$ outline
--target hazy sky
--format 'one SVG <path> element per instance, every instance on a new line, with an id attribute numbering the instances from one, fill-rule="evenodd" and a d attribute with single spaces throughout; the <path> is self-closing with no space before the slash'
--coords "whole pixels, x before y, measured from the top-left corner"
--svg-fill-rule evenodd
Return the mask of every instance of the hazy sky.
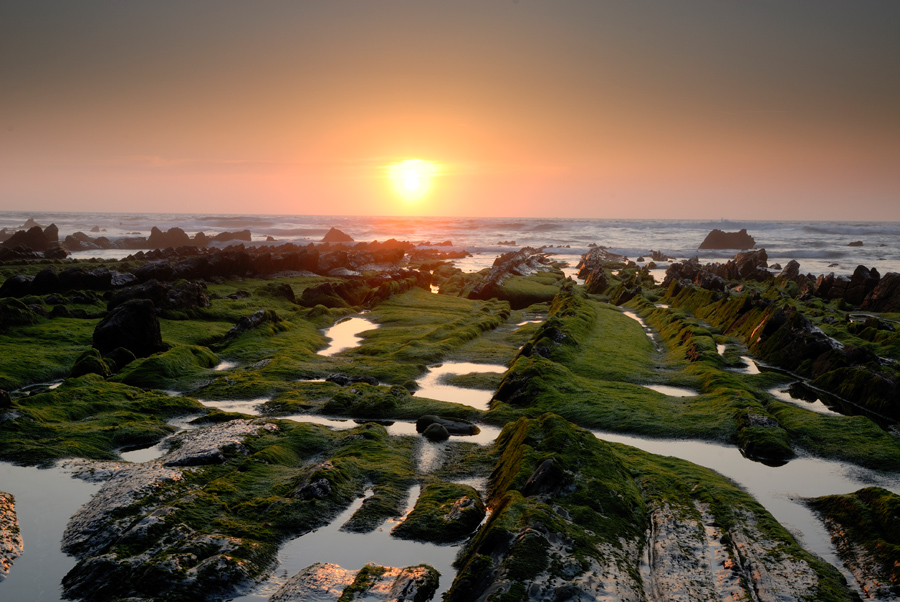
<path id="1" fill-rule="evenodd" d="M 900 220 L 900 3 L 896 0 L 838 1 L 824 0 L 535 0 L 184 1 L 0 0 L 0 210 L 164 211 L 169 212 L 423 215 Z M 406 159 L 423 159 L 438 166 L 428 194 L 413 203 L 396 194 L 387 167 Z"/>

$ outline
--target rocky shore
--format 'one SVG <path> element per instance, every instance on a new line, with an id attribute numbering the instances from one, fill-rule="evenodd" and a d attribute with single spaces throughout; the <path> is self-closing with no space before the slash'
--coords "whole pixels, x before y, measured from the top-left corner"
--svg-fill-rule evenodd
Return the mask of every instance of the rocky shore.
<path id="1" fill-rule="evenodd" d="M 808 499 L 832 534 L 846 575 L 808 550 L 747 492 L 708 468 L 599 439 L 593 431 L 712 442 L 741 451 L 746 460 L 778 466 L 807 456 L 895 475 L 900 464 L 900 284 L 900 275 L 860 266 L 850 278 L 804 275 L 794 261 L 779 271 L 769 267 L 765 249 L 746 250 L 719 264 L 672 260 L 659 250 L 646 255 L 667 265 L 665 281 L 655 283 L 650 270 L 596 245 L 581 258 L 576 283 L 544 249 L 526 248 L 504 254 L 480 273 L 463 272 L 441 251 L 390 242 L 214 248 L 190 245 L 135 254 L 121 261 L 84 261 L 15 258 L 0 265 L 0 338 L 7 352 L 0 385 L 0 460 L 44 466 L 63 460 L 79 477 L 103 482 L 100 492 L 70 519 L 61 545 L 79 561 L 61 583 L 69 599 L 102 602 L 125 599 L 222 600 L 250 590 L 274 572 L 280 545 L 324 527 L 350 507 L 342 531 L 461 547 L 455 575 L 410 562 L 344 566 L 322 562 L 293 571 L 270 600 L 429 600 L 442 590 L 445 601 L 692 600 L 747 599 L 769 601 L 891 599 L 900 583 L 888 560 L 898 541 L 892 513 L 900 496 L 884 489 Z M 504 375 L 462 372 L 453 382 L 489 391 L 488 407 L 422 396 L 418 383 L 432 366 L 444 363 L 506 365 Z M 325 330 L 349 316 L 371 321 L 355 346 L 327 356 Z M 15 571 L 15 527 L 0 524 L 0 566 Z M 158 445 L 160 456 L 139 464 L 122 461 L 125 450 Z M 797 393 L 792 403 L 771 393 L 777 387 Z M 828 407 L 828 415 L 804 408 L 812 400 Z M 654 386 L 686 389 L 681 397 L 657 391 Z M 501 432 L 495 442 L 475 440 L 481 432 Z M 415 484 L 421 492 L 407 507 L 407 494 Z M 762 370 L 743 370 L 745 356 Z"/>

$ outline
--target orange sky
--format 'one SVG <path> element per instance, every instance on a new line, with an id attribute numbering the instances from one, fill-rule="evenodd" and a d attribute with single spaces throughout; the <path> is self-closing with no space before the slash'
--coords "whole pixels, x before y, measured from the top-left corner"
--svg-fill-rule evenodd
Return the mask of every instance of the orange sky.
<path id="1" fill-rule="evenodd" d="M 628 0 L 481 2 L 396 1 L 296 2 L 37 2 L 0 4 L 0 210 L 84 210 L 230 213 L 718 218 L 900 220 L 900 2 L 685 0 L 681 2 Z M 394 191 L 385 166 L 411 157 L 433 161 L 441 169 L 423 200 L 408 203 Z"/>

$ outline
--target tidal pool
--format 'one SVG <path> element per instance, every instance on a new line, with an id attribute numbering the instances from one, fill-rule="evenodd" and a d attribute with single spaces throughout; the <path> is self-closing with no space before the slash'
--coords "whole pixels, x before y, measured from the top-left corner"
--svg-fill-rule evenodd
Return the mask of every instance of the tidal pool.
<path id="1" fill-rule="evenodd" d="M 0 463 L 0 489 L 15 496 L 15 508 L 23 541 L 23 553 L 14 562 L 7 577 L 0 584 L 0 601 L 57 602 L 63 600 L 61 582 L 65 574 L 75 566 L 77 559 L 62 553 L 60 541 L 69 519 L 100 487 L 100 483 L 90 483 L 74 478 L 62 468 L 41 469 Z"/>
<path id="2" fill-rule="evenodd" d="M 856 583 L 838 558 L 825 526 L 810 509 L 804 505 L 803 498 L 849 493 L 875 484 L 900 495 L 900 474 L 882 473 L 842 463 L 807 457 L 796 458 L 781 467 L 773 467 L 745 459 L 738 449 L 713 443 L 683 440 L 652 439 L 595 431 L 594 435 L 603 440 L 629 445 L 651 453 L 677 457 L 714 470 L 729 478 L 742 487 L 767 509 L 775 518 L 795 536 L 804 548 L 818 555 L 840 570 L 851 585 Z"/>
<path id="3" fill-rule="evenodd" d="M 744 367 L 734 368 L 729 368 L 729 371 L 745 374 L 751 375 L 760 374 L 760 370 L 756 363 L 751 356 L 743 355 L 739 357 L 744 363 Z"/>
<path id="4" fill-rule="evenodd" d="M 424 563 L 431 565 L 441 573 L 439 587 L 433 600 L 440 600 L 441 594 L 449 588 L 456 574 L 452 564 L 460 545 L 442 545 L 404 540 L 392 537 L 389 532 L 400 520 L 389 520 L 376 530 L 366 534 L 346 532 L 339 529 L 362 504 L 364 498 L 359 498 L 328 525 L 290 541 L 281 548 L 278 555 L 279 564 L 272 577 L 255 588 L 251 593 L 231 599 L 235 602 L 264 602 L 289 578 L 304 568 L 318 562 L 336 563 L 345 569 L 358 570 L 370 561 L 381 565 L 402 567 Z M 410 489 L 405 512 L 411 511 L 420 493 L 420 485 L 415 485 Z"/>
<path id="5" fill-rule="evenodd" d="M 793 397 L 785 384 L 771 389 L 768 392 L 779 400 L 822 414 L 839 416 L 843 415 L 831 409 L 820 399 L 810 402 L 800 398 Z"/>
<path id="6" fill-rule="evenodd" d="M 724 356 L 725 351 L 726 349 L 726 345 L 724 344 L 717 344 L 716 347 L 717 351 L 720 356 Z"/>
<path id="7" fill-rule="evenodd" d="M 223 371 L 231 369 L 239 365 L 235 362 L 227 361 L 222 361 L 213 368 L 214 371 Z"/>
<path id="8" fill-rule="evenodd" d="M 342 351 L 359 346 L 362 339 L 358 336 L 360 333 L 378 328 L 378 325 L 359 317 L 352 317 L 339 321 L 338 323 L 324 331 L 324 335 L 331 340 L 330 344 L 324 349 L 318 352 L 320 356 L 332 356 Z"/>
<path id="9" fill-rule="evenodd" d="M 507 367 L 502 365 L 480 364 L 465 362 L 447 362 L 440 365 L 430 367 L 427 373 L 417 381 L 419 388 L 415 394 L 422 397 L 467 405 L 482 410 L 487 410 L 494 391 L 462 388 L 441 383 L 441 378 L 446 375 L 462 375 L 474 373 L 496 373 L 501 374 L 507 371 Z"/>
<path id="10" fill-rule="evenodd" d="M 622 312 L 626 316 L 638 322 L 644 330 L 645 334 L 651 341 L 654 345 L 654 347 L 657 351 L 661 351 L 661 348 L 657 345 L 652 329 L 644 322 L 642 318 L 635 313 L 627 310 Z"/>
<path id="11" fill-rule="evenodd" d="M 672 397 L 691 397 L 699 395 L 698 392 L 687 388 L 664 385 L 647 384 L 641 386 Z"/>

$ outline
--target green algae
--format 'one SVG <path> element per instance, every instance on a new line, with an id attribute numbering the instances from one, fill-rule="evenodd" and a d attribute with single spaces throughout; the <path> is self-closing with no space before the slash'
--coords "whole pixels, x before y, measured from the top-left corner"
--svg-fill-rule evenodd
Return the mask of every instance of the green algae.
<path id="1" fill-rule="evenodd" d="M 146 388 L 172 388 L 185 385 L 197 379 L 198 375 L 203 374 L 218 363 L 218 357 L 207 348 L 195 346 L 176 346 L 170 350 L 147 357 L 138 359 L 128 364 L 115 376 L 113 380 L 134 386 Z"/>
<path id="2" fill-rule="evenodd" d="M 413 509 L 405 519 L 392 530 L 392 535 L 400 538 L 445 543 L 459 541 L 467 537 L 478 527 L 485 515 L 485 507 L 478 493 L 470 486 L 438 481 L 431 481 L 424 486 Z"/>
<path id="3" fill-rule="evenodd" d="M 104 460 L 116 459 L 118 449 L 128 446 L 142 446 L 152 444 L 176 430 L 165 422 L 174 417 L 204 412 L 204 408 L 196 400 L 180 397 L 172 397 L 156 392 L 148 392 L 121 384 L 107 382 L 96 374 L 88 374 L 79 378 L 69 378 L 56 389 L 14 400 L 13 409 L 18 414 L 17 418 L 0 423 L 0 459 L 21 464 L 48 465 L 57 459 L 74 457 Z"/>
<path id="4" fill-rule="evenodd" d="M 868 487 L 850 494 L 825 496 L 809 500 L 809 505 L 821 515 L 829 526 L 839 554 L 848 566 L 859 566 L 861 560 L 859 548 L 872 558 L 876 570 L 869 576 L 872 581 L 884 583 L 893 595 L 900 594 L 900 520 L 900 496 L 878 487 Z M 869 572 L 861 567 L 864 572 Z"/>

